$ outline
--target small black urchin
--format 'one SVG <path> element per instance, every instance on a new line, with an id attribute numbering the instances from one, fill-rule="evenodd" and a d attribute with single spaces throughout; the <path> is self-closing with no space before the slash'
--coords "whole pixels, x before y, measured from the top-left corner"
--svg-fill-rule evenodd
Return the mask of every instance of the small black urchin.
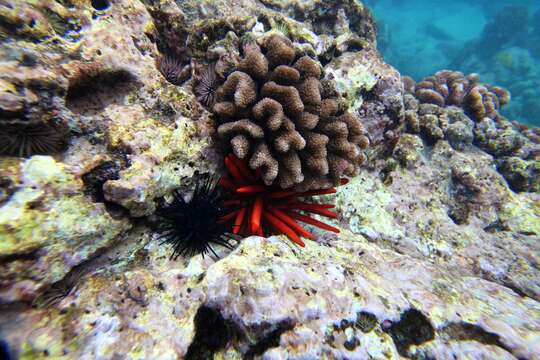
<path id="1" fill-rule="evenodd" d="M 190 77 L 191 73 L 191 66 L 185 63 L 179 58 L 169 55 L 165 55 L 158 58 L 157 63 L 158 68 L 167 81 L 173 84 L 178 86 L 183 84 Z"/>
<path id="2" fill-rule="evenodd" d="M 200 75 L 197 83 L 195 87 L 195 93 L 199 102 L 212 109 L 216 101 L 216 92 L 221 83 L 216 73 L 215 68 L 215 64 L 211 64 L 203 69 Z"/>
<path id="3" fill-rule="evenodd" d="M 67 127 L 63 124 L 59 124 L 53 125 L 40 122 L 39 123 L 19 124 L 2 124 L 0 127 L 0 155 L 4 155 L 24 157 L 28 157 L 37 154 L 52 154 L 62 151 L 67 145 L 69 133 Z"/>
<path id="4" fill-rule="evenodd" d="M 179 191 L 173 192 L 173 202 L 158 209 L 157 215 L 161 217 L 161 222 L 158 228 L 159 238 L 163 240 L 162 244 L 170 244 L 173 248 L 171 259 L 176 260 L 180 255 L 190 257 L 197 254 L 205 254 L 211 251 L 217 258 L 218 256 L 210 244 L 219 244 L 229 249 L 233 249 L 228 240 L 232 238 L 229 225 L 218 222 L 225 214 L 221 195 L 217 187 L 217 183 L 212 177 L 197 183 L 191 200 L 186 202 Z"/>

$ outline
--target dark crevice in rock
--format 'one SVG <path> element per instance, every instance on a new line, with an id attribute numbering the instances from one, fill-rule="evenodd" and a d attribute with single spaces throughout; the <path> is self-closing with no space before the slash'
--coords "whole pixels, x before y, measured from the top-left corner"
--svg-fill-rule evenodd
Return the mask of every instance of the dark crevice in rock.
<path id="1" fill-rule="evenodd" d="M 467 207 L 462 204 L 451 204 L 447 214 L 454 224 L 459 225 L 467 224 L 469 212 Z"/>
<path id="2" fill-rule="evenodd" d="M 359 92 L 358 97 L 360 98 L 365 102 L 375 102 L 380 100 L 380 94 L 377 94 L 376 90 L 375 88 L 368 90 L 364 88 L 361 88 Z"/>
<path id="3" fill-rule="evenodd" d="M 91 3 L 93 8 L 99 11 L 104 10 L 105 10 L 110 7 L 110 2 L 107 0 L 92 0 Z"/>
<path id="4" fill-rule="evenodd" d="M 224 319 L 219 310 L 204 305 L 198 309 L 194 319 L 195 325 L 195 335 L 193 340 L 188 349 L 185 360 L 200 360 L 213 359 L 214 353 L 225 347 L 227 343 L 237 337 L 238 332 L 235 325 L 231 321 Z"/>
<path id="5" fill-rule="evenodd" d="M 523 230 L 524 231 L 518 231 L 517 233 L 521 235 L 528 236 L 535 236 L 539 234 L 536 232 L 531 231 L 527 231 Z"/>
<path id="6" fill-rule="evenodd" d="M 471 207 L 474 203 L 479 191 L 479 189 L 475 187 L 474 179 L 468 174 L 453 174 L 452 179 L 448 191 L 450 195 L 450 199 L 448 215 L 453 222 L 458 225 L 468 224 L 471 212 Z"/>
<path id="7" fill-rule="evenodd" d="M 121 161 L 105 161 L 81 177 L 85 185 L 85 193 L 91 196 L 95 202 L 104 203 L 108 212 L 113 218 L 117 218 L 126 214 L 127 210 L 120 205 L 107 200 L 104 194 L 103 187 L 106 182 L 110 180 L 117 180 L 120 178 L 119 174 L 125 164 Z"/>
<path id="8" fill-rule="evenodd" d="M 139 86 L 135 76 L 126 70 L 105 70 L 90 75 L 87 75 L 75 81 L 70 82 L 66 98 L 66 106 L 71 110 L 77 113 L 84 113 L 90 111 L 101 111 L 109 105 L 115 103 L 122 103 L 125 96 L 134 90 Z"/>
<path id="9" fill-rule="evenodd" d="M 13 359 L 12 353 L 10 349 L 9 344 L 4 339 L 0 339 L 0 359 L 7 360 L 9 360 Z"/>
<path id="10" fill-rule="evenodd" d="M 164 5 L 157 1 L 149 0 L 143 0 L 143 3 L 151 16 L 156 28 L 155 34 L 149 35 L 156 44 L 160 53 L 169 55 L 183 60 L 183 56 L 188 55 L 186 45 L 189 34 L 186 24 L 186 17 L 184 13 L 178 9 Z"/>
<path id="11" fill-rule="evenodd" d="M 0 29 L 4 30 L 8 33 L 12 33 L 12 34 L 16 33 L 22 28 L 24 24 L 20 23 L 17 23 L 10 19 L 8 19 L 4 17 L 0 17 Z"/>
<path id="12" fill-rule="evenodd" d="M 109 249 L 103 248 L 96 251 L 90 258 L 75 266 L 61 279 L 45 288 L 43 292 L 33 301 L 32 305 L 39 308 L 44 308 L 56 305 L 71 293 L 78 285 L 83 277 L 94 270 L 95 268 L 99 266 L 98 259 Z"/>
<path id="13" fill-rule="evenodd" d="M 39 308 L 45 308 L 53 306 L 57 304 L 65 298 L 72 292 L 75 287 L 77 283 L 70 275 L 71 271 L 65 278 L 47 287 L 45 291 L 41 294 L 32 302 L 32 306 Z"/>
<path id="14" fill-rule="evenodd" d="M 0 330 L 2 330 L 6 327 L 6 323 L 16 324 L 18 320 L 13 319 L 11 315 L 16 316 L 25 312 L 31 309 L 31 307 L 29 303 L 22 301 L 15 301 L 17 302 L 4 303 L 0 303 L 0 313 L 2 313 L 4 317 L 0 317 Z"/>
<path id="15" fill-rule="evenodd" d="M 244 356 L 245 359 L 252 359 L 256 356 L 264 354 L 268 350 L 279 346 L 281 336 L 284 332 L 289 331 L 293 329 L 295 325 L 293 321 L 289 320 L 285 320 L 277 324 L 276 328 L 265 335 L 258 341 L 250 347 Z"/>
<path id="16" fill-rule="evenodd" d="M 20 109 L 16 111 L 11 111 L 3 109 L 0 109 L 0 119 L 3 120 L 16 120 L 22 118 L 20 117 L 24 117 L 24 113 L 23 109 Z"/>
<path id="17" fill-rule="evenodd" d="M 408 350 L 411 345 L 420 345 L 435 338 L 435 331 L 428 318 L 421 312 L 413 308 L 402 313 L 399 321 L 393 324 L 386 330 L 391 336 L 396 346 L 398 352 L 401 356 L 408 357 Z"/>
<path id="18" fill-rule="evenodd" d="M 529 288 L 520 286 L 519 284 L 515 284 L 511 279 L 506 276 L 503 278 L 499 278 L 495 277 L 488 272 L 487 272 L 481 270 L 477 271 L 482 279 L 486 280 L 507 288 L 512 291 L 518 296 L 525 298 L 529 298 L 538 302 L 540 299 L 538 295 L 534 289 Z"/>
<path id="19" fill-rule="evenodd" d="M 9 177 L 0 175 L 0 205 L 1 205 L 9 200 L 13 194 L 17 191 L 17 186 Z"/>
<path id="20" fill-rule="evenodd" d="M 508 157 L 503 157 L 496 160 L 497 171 L 502 174 L 511 190 L 515 192 L 526 192 L 524 191 L 534 192 L 539 190 L 538 185 L 540 181 L 540 169 L 535 164 L 535 162 L 530 162 L 515 156 L 506 156 Z"/>
<path id="21" fill-rule="evenodd" d="M 495 345 L 511 353 L 512 352 L 501 340 L 499 335 L 485 330 L 481 327 L 477 325 L 465 322 L 461 322 L 459 323 L 451 323 L 441 328 L 438 332 L 441 337 L 446 340 L 473 341 L 488 345 Z"/>
<path id="22" fill-rule="evenodd" d="M 277 5 L 270 1 L 264 0 L 261 0 L 257 1 L 260 5 L 261 6 L 274 11 L 279 12 L 281 9 L 282 8 L 278 5 Z"/>
<path id="23" fill-rule="evenodd" d="M 539 301 L 538 296 L 535 296 L 535 295 L 534 291 L 530 291 L 530 293 L 525 292 L 530 289 L 520 289 L 517 285 L 512 283 L 508 281 L 504 281 L 500 284 L 511 290 L 519 296 L 522 297 L 526 297 L 536 301 Z"/>
<path id="24" fill-rule="evenodd" d="M 62 17 L 61 15 L 54 11 L 48 8 L 42 8 L 41 11 L 47 18 L 50 25 L 56 34 L 70 41 L 74 41 L 78 38 L 73 36 L 83 29 L 77 22 L 72 19 Z"/>
<path id="25" fill-rule="evenodd" d="M 111 180 L 115 180 L 119 179 L 120 165 L 113 161 L 106 161 L 93 169 L 89 172 L 83 175 L 82 178 L 86 188 L 86 193 L 92 196 L 96 202 L 105 202 L 105 197 L 103 191 L 103 186 L 106 181 Z"/>
<path id="26" fill-rule="evenodd" d="M 494 221 L 496 222 L 491 223 L 482 229 L 486 232 L 490 233 L 494 233 L 506 231 L 510 231 L 511 229 L 504 223 L 499 220 Z"/>
<path id="27" fill-rule="evenodd" d="M 25 253 L 22 253 L 6 255 L 0 255 L 0 264 L 2 264 L 17 261 L 33 260 L 37 260 L 40 256 L 42 252 L 38 249 Z"/>

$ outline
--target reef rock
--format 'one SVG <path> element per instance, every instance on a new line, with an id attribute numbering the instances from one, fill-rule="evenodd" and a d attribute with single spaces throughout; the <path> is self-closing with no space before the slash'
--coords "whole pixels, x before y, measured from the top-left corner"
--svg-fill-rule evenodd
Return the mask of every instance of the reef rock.
<path id="1" fill-rule="evenodd" d="M 438 356 L 442 355 L 511 358 L 533 358 L 539 354 L 538 335 L 540 310 L 536 300 L 521 296 L 506 286 L 464 272 L 457 266 L 453 269 L 413 256 L 400 254 L 345 230 L 339 237 L 324 244 L 308 243 L 302 251 L 292 248 L 285 239 L 252 237 L 244 240 L 236 250 L 218 262 L 197 256 L 188 261 L 170 262 L 154 241 L 118 267 L 87 278 L 82 287 L 59 304 L 60 311 L 34 314 L 40 324 L 24 330 L 23 355 L 47 353 L 51 356 L 110 358 L 132 354 L 145 358 L 206 358 L 214 356 L 226 358 L 343 358 L 398 358 L 402 356 Z"/>
<path id="2" fill-rule="evenodd" d="M 327 77 L 336 81 L 338 89 L 348 101 L 350 107 L 358 112 L 360 118 L 366 129 L 373 144 L 379 144 L 385 137 L 385 133 L 398 126 L 404 116 L 403 91 L 400 74 L 383 60 L 379 53 L 373 48 L 369 47 L 360 51 L 346 53 L 336 58 L 325 67 Z"/>
<path id="3" fill-rule="evenodd" d="M 40 1 L 20 0 L 0 3 L 0 129 L 39 122 L 65 124 L 69 131 L 68 146 L 53 154 L 16 153 L 23 157 L 0 156 L 0 345 L 12 358 L 117 359 L 320 359 L 480 358 L 493 359 L 540 359 L 540 210 L 538 144 L 540 131 L 507 121 L 501 115 L 478 118 L 440 94 L 451 81 L 441 73 L 423 90 L 433 90 L 416 98 L 416 85 L 387 64 L 376 49 L 375 25 L 369 10 L 358 0 L 141 1 L 137 0 Z M 238 51 L 252 40 L 247 33 L 259 38 L 280 34 L 295 42 L 294 57 L 309 56 L 324 66 L 324 80 L 332 80 L 348 108 L 365 128 L 371 144 L 360 174 L 333 194 L 339 216 L 332 224 L 342 233 L 329 235 L 308 227 L 318 238 L 300 249 L 282 236 L 240 238 L 231 250 L 217 246 L 218 258 L 198 255 L 170 260 L 171 249 L 158 241 L 155 208 L 175 189 L 189 197 L 193 178 L 200 174 L 220 174 L 222 153 L 215 135 L 220 123 L 196 94 L 197 69 L 213 64 L 225 80 L 244 57 Z M 491 86 L 487 98 L 508 101 L 500 90 Z"/>

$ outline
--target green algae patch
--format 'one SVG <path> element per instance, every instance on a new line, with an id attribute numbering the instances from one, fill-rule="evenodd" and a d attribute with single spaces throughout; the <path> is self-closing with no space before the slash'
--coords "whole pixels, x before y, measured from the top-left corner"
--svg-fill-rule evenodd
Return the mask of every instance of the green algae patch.
<path id="1" fill-rule="evenodd" d="M 364 91 L 367 92 L 371 91 L 376 84 L 378 80 L 369 68 L 364 64 L 360 63 L 360 59 L 356 59 L 353 57 L 341 57 L 335 61 L 337 61 L 335 69 L 326 69 L 327 73 L 332 75 L 336 82 L 338 91 L 342 94 L 344 94 L 349 106 L 350 110 L 354 111 L 362 107 L 363 99 L 360 93 Z"/>
<path id="2" fill-rule="evenodd" d="M 39 224 L 43 223 L 44 215 L 35 211 L 25 211 L 24 208 L 13 207 L 8 210 L 6 205 L 0 209 L 0 255 L 5 256 L 27 253 L 31 252 L 43 246 L 47 243 L 47 239 L 43 231 L 39 228 Z"/>
<path id="3" fill-rule="evenodd" d="M 279 16 L 278 15 L 272 16 L 274 14 L 268 14 L 267 19 L 272 30 L 264 35 L 269 35 L 272 33 L 280 33 L 291 38 L 296 40 L 301 43 L 308 43 L 314 46 L 316 46 L 319 41 L 319 39 L 317 35 L 298 22 L 288 18 Z"/>
<path id="4" fill-rule="evenodd" d="M 339 187 L 336 196 L 336 206 L 344 218 L 348 219 L 350 228 L 354 233 L 378 233 L 393 238 L 403 235 L 401 231 L 395 226 L 393 214 L 387 210 L 387 206 L 391 204 L 393 200 L 392 194 L 377 180 L 370 178 L 359 176 L 347 185 Z"/>
<path id="5" fill-rule="evenodd" d="M 39 187 L 43 188 L 49 186 L 54 186 L 58 190 L 66 190 L 71 187 L 75 181 L 74 175 L 67 171 L 64 165 L 55 161 L 52 157 L 46 156 L 34 156 L 27 161 L 22 165 L 23 181 L 32 187 Z"/>
<path id="6" fill-rule="evenodd" d="M 131 166 L 120 173 L 120 179 L 108 181 L 104 186 L 105 198 L 120 204 L 130 210 L 132 216 L 146 216 L 154 212 L 155 208 L 154 199 L 164 195 L 171 190 L 180 186 L 184 176 L 189 178 L 193 176 L 196 167 L 188 165 L 200 159 L 203 151 L 209 144 L 207 139 L 199 137 L 197 124 L 185 118 L 180 118 L 174 123 L 167 123 L 151 118 L 144 117 L 144 111 L 137 105 L 124 112 L 120 112 L 113 114 L 115 121 L 109 128 L 106 137 L 111 148 L 125 151 L 131 154 Z M 201 167 L 204 163 L 200 161 L 196 166 Z"/>
<path id="7" fill-rule="evenodd" d="M 521 195 L 517 195 L 509 197 L 508 201 L 503 204 L 498 215 L 500 220 L 506 223 L 514 230 L 522 233 L 540 235 L 540 200 L 536 200 L 528 199 Z"/>
<path id="8" fill-rule="evenodd" d="M 409 134 L 403 134 L 399 139 L 393 151 L 393 155 L 399 162 L 403 167 L 411 168 L 418 164 L 422 158 L 422 151 L 424 150 L 424 146 L 422 140 L 417 136 Z"/>
<path id="9" fill-rule="evenodd" d="M 10 178 L 13 183 L 21 183 L 20 187 L 0 209 L 0 255 L 11 255 L 31 252 L 47 244 L 50 234 L 43 225 L 47 224 L 47 213 L 43 210 L 51 210 L 44 205 L 49 194 L 52 200 L 59 192 L 69 191 L 70 183 L 74 181 L 74 176 L 66 172 L 62 164 L 56 163 L 53 158 L 44 156 L 35 156 L 20 165 L 20 176 Z"/>
<path id="10" fill-rule="evenodd" d="M 123 228 L 122 222 L 113 220 L 105 210 L 103 205 L 93 203 L 81 193 L 82 189 L 82 183 L 66 170 L 64 165 L 47 156 L 34 156 L 21 165 L 21 188 L 2 206 L 0 214 L 0 255 L 10 255 L 27 253 L 42 247 L 46 247 L 51 251 L 61 253 L 67 246 L 85 251 L 80 255 L 87 257 L 102 242 L 96 242 L 92 244 L 91 240 L 95 237 L 101 238 L 106 243 L 116 236 L 118 230 Z M 79 247 L 87 241 L 91 244 L 87 247 Z"/>
<path id="11" fill-rule="evenodd" d="M 107 135 L 109 146 L 115 149 L 122 149 L 137 153 L 154 157 L 159 161 L 169 158 L 174 158 L 180 156 L 184 156 L 188 158 L 193 158 L 199 154 L 207 143 L 205 140 L 197 141 L 193 141 L 197 133 L 197 129 L 194 123 L 186 121 L 179 121 L 175 124 L 163 123 L 158 120 L 151 118 L 143 118 L 144 110 L 138 107 L 125 116 L 122 113 L 115 114 L 117 118 L 113 125 L 109 129 Z M 176 94 L 181 96 L 181 92 Z"/>
<path id="12" fill-rule="evenodd" d="M 94 255 L 99 250 L 111 246 L 119 235 L 131 226 L 126 219 L 113 219 L 102 203 L 95 203 L 83 193 L 83 183 L 65 165 L 48 156 L 34 156 L 20 164 L 20 173 L 11 175 L 10 180 L 18 185 L 16 190 L 0 208 L 0 256 L 16 256 L 13 261 L 7 262 L 4 277 L 10 278 L 0 295 L 0 299 L 7 301 L 16 301 L 19 296 L 36 296 L 38 291 L 49 284 L 60 280 L 75 266 Z M 40 254 L 31 260 L 18 260 L 17 255 Z M 11 292 L 10 285 L 19 290 Z"/>

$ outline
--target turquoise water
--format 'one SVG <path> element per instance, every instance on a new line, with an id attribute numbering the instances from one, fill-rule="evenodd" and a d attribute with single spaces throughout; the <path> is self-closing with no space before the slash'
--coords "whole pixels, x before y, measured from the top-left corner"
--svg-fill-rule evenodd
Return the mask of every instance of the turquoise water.
<path id="1" fill-rule="evenodd" d="M 502 86 L 511 91 L 512 102 L 501 112 L 510 119 L 540 126 L 540 1 L 492 1 L 488 0 L 468 1 L 416 0 L 372 0 L 366 2 L 374 11 L 379 28 L 379 48 L 387 61 L 398 69 L 402 74 L 411 76 L 417 80 L 443 69 L 458 70 L 467 73 L 475 72 L 480 74 L 483 82 Z"/>

